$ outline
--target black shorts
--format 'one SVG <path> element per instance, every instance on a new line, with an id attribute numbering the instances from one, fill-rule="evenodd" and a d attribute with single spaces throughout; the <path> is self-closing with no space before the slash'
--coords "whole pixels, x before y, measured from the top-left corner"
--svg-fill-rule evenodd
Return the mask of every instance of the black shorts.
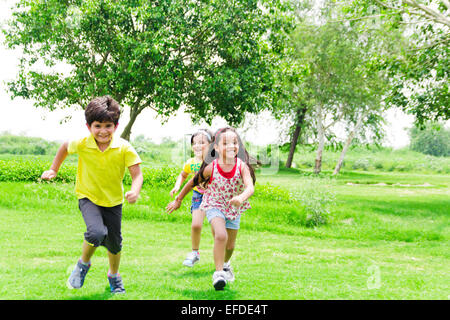
<path id="1" fill-rule="evenodd" d="M 115 254 L 120 252 L 122 248 L 121 223 L 122 217 L 122 204 L 112 207 L 103 207 L 95 204 L 87 198 L 79 199 L 79 208 L 82 214 L 87 230 L 84 234 L 84 238 L 86 242 L 94 247 L 105 246 L 110 253 Z"/>

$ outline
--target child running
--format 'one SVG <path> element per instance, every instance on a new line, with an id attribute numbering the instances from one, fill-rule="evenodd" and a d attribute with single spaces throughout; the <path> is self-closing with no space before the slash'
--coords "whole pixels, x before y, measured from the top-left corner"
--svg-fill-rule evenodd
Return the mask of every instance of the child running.
<path id="1" fill-rule="evenodd" d="M 182 184 L 191 173 L 197 173 L 206 155 L 212 139 L 212 133 L 208 130 L 202 129 L 191 135 L 191 145 L 194 155 L 194 157 L 188 160 L 185 164 L 177 179 L 174 187 L 170 192 L 171 198 L 178 192 Z M 199 248 L 203 223 L 205 216 L 205 212 L 199 209 L 202 199 L 204 191 L 200 186 L 194 186 L 191 204 L 192 223 L 191 228 L 191 236 L 192 252 L 191 250 L 182 264 L 188 267 L 193 267 L 200 259 Z"/>
<path id="2" fill-rule="evenodd" d="M 123 189 L 122 181 L 125 173 L 125 167 L 129 170 L 132 180 L 131 190 L 125 193 L 125 197 L 129 203 L 135 203 L 140 193 L 143 181 L 143 177 L 140 167 L 141 159 L 131 145 L 125 140 L 112 136 L 117 128 L 120 115 L 120 108 L 118 102 L 108 96 L 94 98 L 87 106 L 85 110 L 86 125 L 90 133 L 88 137 L 63 143 L 59 149 L 49 170 L 44 172 L 40 178 L 48 180 L 55 178 L 62 163 L 69 154 L 78 153 L 78 166 L 75 190 L 78 200 L 79 207 L 88 230 L 84 234 L 84 241 L 82 247 L 82 254 L 67 281 L 67 286 L 71 289 L 80 289 L 91 266 L 91 259 L 97 247 L 105 246 L 108 252 L 109 265 L 108 276 L 110 289 L 113 294 L 126 292 L 119 270 L 122 245 L 121 224 L 122 217 Z"/>
<path id="3" fill-rule="evenodd" d="M 227 127 L 217 131 L 213 139 L 208 155 L 197 173 L 184 187 L 178 196 L 166 207 L 166 211 L 170 213 L 179 208 L 184 197 L 193 187 L 199 185 L 205 189 L 200 209 L 205 210 L 207 218 L 212 227 L 214 239 L 214 247 L 213 251 L 215 267 L 215 271 L 213 275 L 213 285 L 216 290 L 223 290 L 227 283 L 234 281 L 234 275 L 230 263 L 230 259 L 234 251 L 236 238 L 240 224 L 241 215 L 250 207 L 248 200 L 254 192 L 255 175 L 253 169 L 249 163 L 249 156 L 242 143 L 235 129 Z"/>

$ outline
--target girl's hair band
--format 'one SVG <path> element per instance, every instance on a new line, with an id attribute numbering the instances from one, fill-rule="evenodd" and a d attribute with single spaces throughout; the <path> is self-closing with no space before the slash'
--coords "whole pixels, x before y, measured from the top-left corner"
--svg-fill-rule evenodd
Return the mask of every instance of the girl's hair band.
<path id="1" fill-rule="evenodd" d="M 207 136 L 208 140 L 211 141 L 212 139 L 211 135 L 205 130 L 203 129 L 198 130 L 195 134 L 194 132 L 193 136 L 198 134 L 202 134 L 206 136 Z"/>

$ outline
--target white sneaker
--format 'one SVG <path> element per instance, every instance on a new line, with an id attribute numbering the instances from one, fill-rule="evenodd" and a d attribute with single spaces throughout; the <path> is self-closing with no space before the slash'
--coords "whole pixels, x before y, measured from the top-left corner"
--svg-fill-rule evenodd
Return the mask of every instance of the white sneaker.
<path id="1" fill-rule="evenodd" d="M 197 252 L 191 251 L 187 256 L 185 260 L 183 261 L 183 265 L 189 267 L 193 267 L 195 263 L 197 263 L 200 259 L 199 253 Z"/>
<path id="2" fill-rule="evenodd" d="M 233 282 L 235 280 L 235 276 L 234 275 L 233 270 L 229 262 L 225 262 L 227 263 L 224 263 L 223 270 L 225 273 L 227 282 Z"/>
<path id="3" fill-rule="evenodd" d="M 223 290 L 227 282 L 226 277 L 226 275 L 224 271 L 215 271 L 213 275 L 213 285 L 216 291 L 217 290 Z"/>

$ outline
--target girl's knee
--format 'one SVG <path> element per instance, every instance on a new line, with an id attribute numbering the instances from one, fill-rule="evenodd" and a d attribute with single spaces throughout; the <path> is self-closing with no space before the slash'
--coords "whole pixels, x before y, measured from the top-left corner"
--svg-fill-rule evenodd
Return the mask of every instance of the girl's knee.
<path id="1" fill-rule="evenodd" d="M 228 240 L 228 236 L 226 232 L 216 231 L 215 232 L 214 237 L 215 241 L 224 242 L 226 242 Z"/>
<path id="2" fill-rule="evenodd" d="M 194 223 L 193 223 L 191 227 L 193 233 L 194 232 L 201 232 L 202 228 L 202 224 Z"/>

